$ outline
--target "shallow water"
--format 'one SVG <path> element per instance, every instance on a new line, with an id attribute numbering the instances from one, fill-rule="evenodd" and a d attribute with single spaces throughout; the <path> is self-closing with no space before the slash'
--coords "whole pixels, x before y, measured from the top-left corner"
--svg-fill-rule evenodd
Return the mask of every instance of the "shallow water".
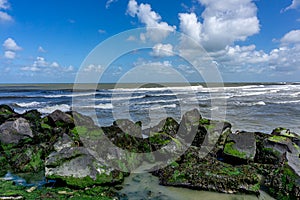
<path id="1" fill-rule="evenodd" d="M 202 199 L 209 200 L 217 200 L 215 199 L 224 200 L 272 200 L 275 199 L 269 196 L 269 195 L 262 191 L 260 197 L 256 197 L 255 195 L 237 194 L 225 194 L 221 193 L 204 191 L 200 191 L 182 188 L 168 187 L 159 185 L 159 181 L 158 178 L 148 173 L 144 173 L 142 174 L 132 174 L 126 178 L 124 184 L 123 183 L 124 188 L 119 192 L 121 196 L 121 200 L 139 200 L 143 199 L 170 200 L 198 200 Z M 121 194 L 126 194 L 126 196 Z"/>

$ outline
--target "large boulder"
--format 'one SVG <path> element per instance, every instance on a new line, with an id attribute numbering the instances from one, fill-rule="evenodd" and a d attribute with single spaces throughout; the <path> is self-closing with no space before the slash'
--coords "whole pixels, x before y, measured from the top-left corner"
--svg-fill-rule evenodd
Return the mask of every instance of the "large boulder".
<path id="1" fill-rule="evenodd" d="M 255 161 L 254 160 L 256 153 L 256 141 L 255 134 L 251 132 L 239 132 L 241 133 L 233 134 L 229 134 L 226 141 L 224 148 L 224 154 L 230 157 L 236 158 L 239 159 L 244 160 Z"/>
<path id="2" fill-rule="evenodd" d="M 15 144 L 19 143 L 20 140 L 30 137 L 33 137 L 33 134 L 29 123 L 26 119 L 22 118 L 19 118 L 13 121 L 8 121 L 4 123 L 0 126 L 0 141 L 5 144 L 9 144 L 13 143 Z"/>
<path id="3" fill-rule="evenodd" d="M 47 178 L 65 182 L 69 186 L 80 188 L 84 188 L 89 187 L 94 185 L 115 184 L 123 181 L 123 173 L 115 171 L 98 162 L 84 147 L 71 147 L 69 148 L 65 148 L 57 152 L 50 154 L 47 158 L 45 164 L 45 174 Z"/>
<path id="4" fill-rule="evenodd" d="M 4 123 L 6 120 L 12 117 L 16 117 L 18 115 L 15 111 L 14 113 L 14 110 L 7 105 L 0 105 L 0 124 Z"/>
<path id="5" fill-rule="evenodd" d="M 164 168 L 157 170 L 153 174 L 159 177 L 160 183 L 163 185 L 181 187 L 186 187 L 192 189 L 196 189 L 216 191 L 224 193 L 249 193 L 258 194 L 260 186 L 261 179 L 256 173 L 256 169 L 252 167 L 247 165 L 235 166 L 219 161 L 215 158 L 210 156 L 209 155 L 203 158 L 199 157 L 199 153 L 200 149 L 196 147 L 190 147 L 186 153 L 182 155 L 180 159 L 172 163 L 168 166 Z"/>
<path id="6" fill-rule="evenodd" d="M 70 128 L 74 127 L 74 121 L 73 117 L 69 114 L 66 113 L 59 110 L 55 110 L 55 111 L 48 115 L 47 117 L 49 121 L 50 125 L 55 126 L 62 127 L 66 127 Z"/>

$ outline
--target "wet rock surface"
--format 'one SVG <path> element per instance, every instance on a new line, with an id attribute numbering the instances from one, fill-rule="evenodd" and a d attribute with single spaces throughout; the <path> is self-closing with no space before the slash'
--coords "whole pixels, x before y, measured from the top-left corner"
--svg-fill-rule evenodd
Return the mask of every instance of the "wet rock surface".
<path id="1" fill-rule="evenodd" d="M 126 119 L 118 120 L 112 125 L 108 127 L 97 127 L 91 118 L 75 112 L 68 112 L 56 111 L 49 115 L 44 117 L 36 110 L 28 111 L 23 114 L 18 114 L 7 106 L 0 104 L 0 176 L 4 176 L 9 171 L 13 173 L 36 172 L 44 170 L 45 177 L 50 180 L 55 180 L 59 187 L 63 186 L 69 189 L 63 193 L 70 197 L 78 193 L 70 190 L 90 191 L 83 194 L 94 196 L 102 194 L 109 199 L 114 197 L 119 186 L 132 169 L 142 167 L 145 162 L 151 165 L 161 161 L 167 161 L 168 165 L 158 169 L 154 169 L 150 172 L 157 177 L 161 185 L 189 188 L 197 190 L 207 190 L 225 193 L 246 193 L 259 195 L 259 189 L 265 189 L 269 194 L 282 199 L 300 199 L 300 166 L 299 159 L 300 149 L 299 144 L 300 139 L 298 135 L 283 128 L 274 129 L 271 134 L 241 131 L 236 133 L 231 133 L 231 123 L 206 119 L 202 118 L 197 110 L 193 110 L 185 114 L 180 123 L 169 117 L 163 120 L 156 126 L 143 130 L 140 122 L 135 123 Z M 162 194 L 149 193 L 149 197 L 158 198 L 167 198 Z M 140 158 L 136 155 L 145 153 L 145 157 Z M 117 169 L 110 167 L 118 165 Z M 171 154 L 174 159 L 169 159 Z M 10 186 L 2 185 L 9 188 Z"/>

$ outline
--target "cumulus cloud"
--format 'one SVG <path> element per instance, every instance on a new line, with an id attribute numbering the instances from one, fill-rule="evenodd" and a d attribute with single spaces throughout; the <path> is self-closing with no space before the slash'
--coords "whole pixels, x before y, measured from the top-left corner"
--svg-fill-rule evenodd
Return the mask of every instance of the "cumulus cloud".
<path id="1" fill-rule="evenodd" d="M 173 45 L 169 44 L 165 44 L 160 43 L 156 44 L 153 48 L 153 51 L 151 53 L 152 56 L 159 57 L 166 57 L 173 56 Z"/>
<path id="2" fill-rule="evenodd" d="M 5 11 L 7 10 L 11 7 L 10 6 L 7 0 L 0 0 L 0 22 L 6 22 L 13 21 L 13 18 Z"/>
<path id="3" fill-rule="evenodd" d="M 180 27 L 181 31 L 198 42 L 201 42 L 202 30 L 202 24 L 199 22 L 195 13 L 180 13 L 179 16 L 180 23 Z"/>
<path id="4" fill-rule="evenodd" d="M 104 71 L 104 67 L 100 65 L 97 65 L 91 64 L 83 68 L 83 71 L 86 72 L 93 72 L 100 73 Z"/>
<path id="5" fill-rule="evenodd" d="M 257 17 L 257 8 L 255 4 L 250 0 L 243 0 L 239 1 L 233 0 L 226 1 L 220 0 L 198 0 L 205 8 L 201 16 L 204 21 L 201 23 L 195 13 L 179 13 L 180 24 L 180 28 L 183 32 L 202 44 L 206 49 L 211 50 L 217 50 L 224 49 L 228 45 L 232 45 L 236 41 L 243 41 L 250 36 L 258 33 L 260 29 L 259 25 L 259 21 Z"/>
<path id="6" fill-rule="evenodd" d="M 149 38 L 154 41 L 158 42 L 162 40 L 167 37 L 170 33 L 176 30 L 176 26 L 170 26 L 168 23 L 161 21 L 162 19 L 160 15 L 152 10 L 151 5 L 141 3 L 140 5 L 135 1 L 137 0 L 130 0 L 128 4 L 127 11 L 128 14 L 133 17 L 137 16 L 137 17 L 141 23 L 145 24 L 147 29 L 147 33 L 145 35 L 146 38 Z M 156 28 L 155 30 L 151 28 Z"/>
<path id="7" fill-rule="evenodd" d="M 293 30 L 284 35 L 282 39 L 280 41 L 285 44 L 286 42 L 286 44 L 295 43 L 299 43 L 300 41 L 300 30 Z"/>
<path id="8" fill-rule="evenodd" d="M 293 9 L 298 9 L 300 6 L 300 0 L 293 0 L 291 5 L 290 5 L 281 11 L 284 11 L 282 12 Z"/>
<path id="9" fill-rule="evenodd" d="M 113 2 L 114 3 L 118 1 L 119 0 L 108 0 L 106 3 L 105 7 L 106 7 L 107 10 Z"/>
<path id="10" fill-rule="evenodd" d="M 4 9 L 5 10 L 10 8 L 9 4 L 7 0 L 0 0 L 0 9 Z"/>
<path id="11" fill-rule="evenodd" d="M 14 59 L 16 57 L 16 53 L 12 51 L 5 51 L 4 53 L 4 57 L 8 59 Z"/>
<path id="12" fill-rule="evenodd" d="M 30 66 L 25 66 L 20 69 L 23 71 L 38 72 L 53 73 L 70 72 L 74 70 L 74 68 L 71 64 L 69 67 L 65 67 L 61 66 L 58 62 L 49 62 L 43 57 L 38 56 L 35 60 L 34 60 L 32 65 Z"/>
<path id="13" fill-rule="evenodd" d="M 17 44 L 12 38 L 9 38 L 5 40 L 3 44 L 3 46 L 5 50 L 16 51 L 22 50 L 23 49 L 19 46 Z"/>
<path id="14" fill-rule="evenodd" d="M 8 22 L 13 21 L 13 19 L 8 13 L 1 11 L 0 12 L 0 22 Z"/>
<path id="15" fill-rule="evenodd" d="M 41 46 L 38 47 L 38 52 L 42 53 L 46 53 L 46 50 Z"/>
<path id="16" fill-rule="evenodd" d="M 49 64 L 45 59 L 44 57 L 37 57 L 33 64 L 34 67 L 45 67 L 49 66 Z"/>

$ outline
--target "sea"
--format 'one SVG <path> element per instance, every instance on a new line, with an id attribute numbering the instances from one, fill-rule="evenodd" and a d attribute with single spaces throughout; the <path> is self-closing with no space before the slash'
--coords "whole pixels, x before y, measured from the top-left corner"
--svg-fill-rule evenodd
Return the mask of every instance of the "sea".
<path id="1" fill-rule="evenodd" d="M 224 120 L 231 123 L 233 131 L 241 130 L 271 133 L 274 128 L 281 127 L 289 128 L 293 132 L 300 133 L 300 83 L 240 83 L 208 84 L 201 83 L 183 84 L 101 84 L 92 87 L 87 84 L 79 87 L 71 84 L 0 84 L 0 104 L 6 104 L 12 107 L 17 112 L 22 113 L 32 109 L 36 109 L 44 115 L 46 115 L 58 109 L 64 111 L 76 110 L 83 114 L 93 116 L 98 125 L 103 126 L 109 126 L 117 119 L 122 119 L 126 118 L 135 121 L 141 121 L 144 127 L 153 126 L 166 117 L 172 117 L 179 121 L 184 113 L 195 108 L 198 109 L 203 117 Z"/>

